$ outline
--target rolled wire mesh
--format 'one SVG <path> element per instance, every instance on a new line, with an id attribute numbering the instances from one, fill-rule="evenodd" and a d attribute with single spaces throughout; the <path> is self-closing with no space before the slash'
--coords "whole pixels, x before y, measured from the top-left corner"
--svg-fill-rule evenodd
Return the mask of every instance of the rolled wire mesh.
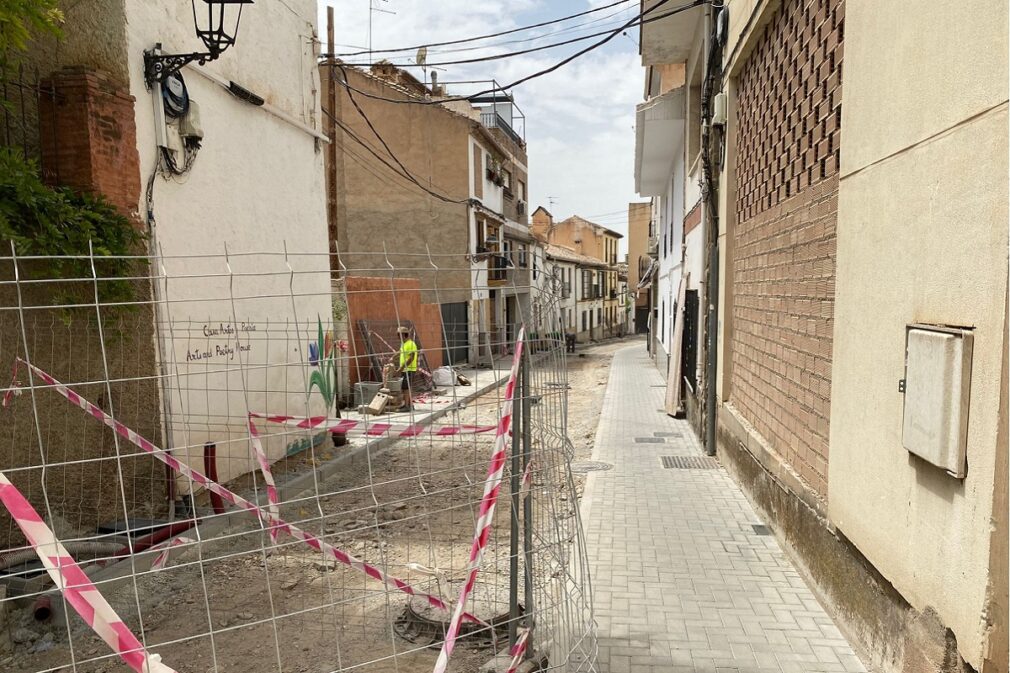
<path id="1" fill-rule="evenodd" d="M 199 255 L 136 257 L 131 277 L 103 276 L 101 258 L 81 257 L 68 266 L 84 273 L 53 275 L 65 260 L 0 256 L 0 365 L 17 367 L 0 420 L 0 471 L 25 496 L 144 647 L 177 671 L 427 671 L 435 665 L 452 607 L 461 593 L 519 328 L 525 326 L 525 384 L 513 401 L 522 411 L 514 431 L 525 480 L 506 462 L 497 509 L 465 620 L 449 671 L 475 671 L 509 648 L 521 629 L 530 629 L 524 670 L 594 671 L 595 651 L 590 582 L 566 435 L 567 393 L 563 328 L 558 321 L 562 285 L 545 262 L 501 265 L 460 255 L 360 253 L 332 264 L 330 255 L 285 251 L 222 251 Z M 129 670 L 56 591 L 14 519 L 2 510 L 0 527 L 0 669 L 32 672 Z M 289 419 L 253 419 L 278 493 L 278 517 L 361 562 L 353 565 L 285 532 L 272 539 L 270 517 L 253 515 L 166 466 L 158 454 L 178 460 L 266 511 L 271 503 L 251 442 L 249 413 Z M 399 326 L 407 327 L 424 357 L 407 379 L 412 406 L 400 412 Z M 49 375 L 99 410 L 89 415 L 37 374 Z M 391 401 L 379 415 L 363 413 L 381 388 Z M 156 451 L 142 451 L 134 436 L 151 441 Z M 136 435 L 110 430 L 116 420 Z M 378 572 L 411 589 L 376 579 Z M 327 431 L 339 419 L 343 435 Z"/>

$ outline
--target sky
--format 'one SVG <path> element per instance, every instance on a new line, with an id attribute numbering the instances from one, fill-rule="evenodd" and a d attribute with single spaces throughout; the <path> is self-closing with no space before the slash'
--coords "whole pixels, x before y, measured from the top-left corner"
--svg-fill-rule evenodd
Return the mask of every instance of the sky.
<path id="1" fill-rule="evenodd" d="M 644 73 L 638 55 L 638 27 L 632 29 L 552 73 L 523 84 L 512 90 L 516 104 L 526 116 L 530 212 L 542 204 L 558 219 L 577 214 L 627 235 L 627 203 L 640 200 L 634 192 L 634 106 L 642 101 Z M 495 33 L 612 4 L 616 0 L 320 0 L 320 36 L 326 40 L 326 5 L 334 6 L 336 53 L 368 47 L 370 3 L 374 60 L 384 56 L 397 63 L 414 62 L 415 51 L 381 55 L 377 50 L 399 48 Z M 427 62 L 433 63 L 514 51 L 615 28 L 636 15 L 639 1 L 629 0 L 564 23 L 469 44 L 428 48 Z M 448 82 L 449 95 L 474 93 L 474 85 L 453 85 L 451 81 L 495 79 L 504 84 L 550 66 L 604 36 L 566 46 L 484 63 L 450 65 L 438 71 L 439 82 Z M 349 62 L 367 62 L 367 55 L 344 58 Z M 446 53 L 464 46 L 468 51 Z M 410 69 L 421 78 L 420 68 Z M 476 44 L 489 46 L 472 50 Z"/>

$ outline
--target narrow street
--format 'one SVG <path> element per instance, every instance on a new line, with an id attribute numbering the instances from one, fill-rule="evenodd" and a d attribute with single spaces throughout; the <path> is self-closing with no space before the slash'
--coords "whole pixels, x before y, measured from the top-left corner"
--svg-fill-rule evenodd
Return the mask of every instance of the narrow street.
<path id="1" fill-rule="evenodd" d="M 612 469 L 590 473 L 582 505 L 591 566 L 599 642 L 599 670 L 606 673 L 674 672 L 679 673 L 781 673 L 858 672 L 866 670 L 770 533 L 752 510 L 740 489 L 722 468 L 705 456 L 687 421 L 674 419 L 661 412 L 666 386 L 646 352 L 644 340 L 626 344 L 615 354 L 600 416 L 593 459 L 613 465 Z M 663 470 L 665 456 L 682 466 Z"/>
<path id="2" fill-rule="evenodd" d="M 822 0 L 487 0 L 0 0 L 0 562 L 0 673 L 1010 673 L 1010 2 Z"/>

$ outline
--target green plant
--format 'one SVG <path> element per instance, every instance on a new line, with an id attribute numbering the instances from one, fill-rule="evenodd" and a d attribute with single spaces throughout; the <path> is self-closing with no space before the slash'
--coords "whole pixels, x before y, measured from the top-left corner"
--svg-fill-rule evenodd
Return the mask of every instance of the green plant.
<path id="1" fill-rule="evenodd" d="M 330 332 L 324 332 L 320 318 L 317 317 L 317 325 L 318 335 L 316 343 L 309 343 L 309 354 L 310 364 L 317 368 L 310 374 L 308 392 L 311 393 L 314 388 L 318 389 L 326 405 L 327 413 L 332 409 L 336 395 L 335 367 L 336 363 L 336 345 Z"/>
<path id="2" fill-rule="evenodd" d="M 65 17 L 58 6 L 58 0 L 0 0 L 0 63 L 11 57 L 13 52 L 24 52 L 34 33 L 47 33 L 58 36 Z"/>
<path id="3" fill-rule="evenodd" d="M 91 259 L 79 257 L 89 255 L 89 244 L 93 249 L 96 275 L 106 279 L 99 284 L 99 301 L 110 303 L 133 300 L 133 284 L 125 278 L 134 274 L 135 260 L 123 257 L 136 254 L 145 237 L 131 222 L 100 196 L 78 193 L 66 187 L 51 187 L 42 183 L 36 162 L 23 159 L 15 150 L 0 149 L 0 240 L 13 242 L 17 255 L 57 257 L 47 261 L 44 269 L 28 269 L 28 273 L 44 274 L 48 277 L 70 279 L 88 279 L 92 277 Z"/>

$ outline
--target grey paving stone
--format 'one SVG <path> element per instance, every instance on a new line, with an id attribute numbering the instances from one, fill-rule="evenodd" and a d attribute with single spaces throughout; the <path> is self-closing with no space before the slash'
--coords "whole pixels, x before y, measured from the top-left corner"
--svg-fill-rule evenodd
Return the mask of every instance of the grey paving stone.
<path id="1" fill-rule="evenodd" d="M 686 421 L 674 419 L 659 411 L 665 392 L 662 379 L 640 343 L 616 353 L 601 413 L 593 459 L 614 465 L 611 471 L 590 473 L 582 502 L 601 646 L 597 669 L 601 673 L 654 673 L 658 671 L 776 673 L 863 673 L 867 671 L 791 564 L 772 535 L 760 535 L 753 527 L 764 525 L 733 481 L 723 469 L 660 469 L 660 456 L 702 456 L 702 446 Z M 661 438 L 660 442 L 629 443 L 629 438 Z"/>

